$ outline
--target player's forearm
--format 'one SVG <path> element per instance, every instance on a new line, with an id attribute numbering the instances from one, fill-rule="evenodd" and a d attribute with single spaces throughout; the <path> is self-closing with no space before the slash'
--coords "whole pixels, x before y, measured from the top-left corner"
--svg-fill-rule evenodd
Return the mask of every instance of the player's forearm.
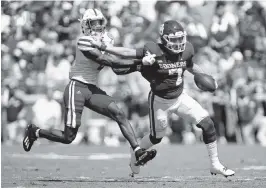
<path id="1" fill-rule="evenodd" d="M 143 65 L 133 65 L 127 68 L 113 68 L 113 71 L 118 75 L 124 75 L 132 73 L 132 72 L 141 71 L 141 66 Z"/>
<path id="2" fill-rule="evenodd" d="M 124 58 L 136 58 L 136 50 L 134 49 L 127 48 L 123 47 L 119 47 L 109 46 L 105 48 L 105 51 L 112 54 L 120 56 Z"/>
<path id="3" fill-rule="evenodd" d="M 201 69 L 199 65 L 195 64 L 193 64 L 193 66 L 189 68 L 187 68 L 187 69 L 190 73 L 194 75 L 197 74 L 204 73 L 205 75 L 205 72 Z"/>
<path id="4" fill-rule="evenodd" d="M 102 55 L 96 59 L 97 62 L 101 64 L 103 64 L 107 66 L 114 67 L 129 67 L 129 66 L 141 64 L 142 61 L 141 60 L 127 59 L 122 59 L 118 57 L 111 55 L 104 54 Z"/>

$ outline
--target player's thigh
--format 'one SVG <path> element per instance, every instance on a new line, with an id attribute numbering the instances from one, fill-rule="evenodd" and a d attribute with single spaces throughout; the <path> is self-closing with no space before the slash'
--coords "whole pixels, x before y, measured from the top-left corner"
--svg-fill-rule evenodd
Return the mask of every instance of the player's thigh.
<path id="1" fill-rule="evenodd" d="M 175 108 L 171 109 L 172 112 L 177 114 L 180 117 L 191 123 L 196 124 L 198 124 L 200 121 L 209 116 L 209 113 L 195 100 L 184 92 L 179 96 L 178 102 L 178 106 L 175 106 Z"/>
<path id="2" fill-rule="evenodd" d="M 112 110 L 110 106 L 111 102 L 112 104 L 113 102 L 116 107 L 118 106 L 115 104 L 115 100 L 111 97 L 106 94 L 105 92 L 98 88 L 96 89 L 94 89 L 93 93 L 89 99 L 87 101 L 86 99 L 85 105 L 86 107 L 98 113 L 108 117 L 112 118 L 111 110 Z"/>
<path id="3" fill-rule="evenodd" d="M 168 112 L 169 104 L 163 103 L 157 100 L 156 101 L 156 96 L 151 92 L 150 91 L 148 100 L 149 104 L 149 111 L 150 129 L 150 133 L 153 137 L 160 138 L 161 138 L 165 136 L 168 124 Z"/>
<path id="4" fill-rule="evenodd" d="M 87 88 L 82 84 L 78 82 L 74 81 L 71 80 L 67 86 L 66 87 L 64 93 L 64 122 L 66 126 L 73 128 L 77 128 L 80 126 L 81 122 L 81 117 L 82 113 L 85 103 L 85 98 L 90 94 Z"/>

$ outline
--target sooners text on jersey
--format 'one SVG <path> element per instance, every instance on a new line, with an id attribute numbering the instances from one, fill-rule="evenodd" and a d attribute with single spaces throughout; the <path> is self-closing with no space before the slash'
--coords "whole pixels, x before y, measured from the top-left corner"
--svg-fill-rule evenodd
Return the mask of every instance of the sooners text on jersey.
<path id="1" fill-rule="evenodd" d="M 144 78 L 150 82 L 151 89 L 154 94 L 160 97 L 167 99 L 177 98 L 182 92 L 184 83 L 183 80 L 184 71 L 189 67 L 192 66 L 192 58 L 194 54 L 194 50 L 192 44 L 188 42 L 186 43 L 186 47 L 184 51 L 178 54 L 169 54 L 164 48 L 162 44 L 154 43 L 155 42 L 150 42 L 145 45 L 143 49 L 139 49 L 137 56 L 144 56 L 148 52 L 152 54 L 156 54 L 156 62 L 151 66 L 147 66 L 143 69 L 142 74 Z"/>

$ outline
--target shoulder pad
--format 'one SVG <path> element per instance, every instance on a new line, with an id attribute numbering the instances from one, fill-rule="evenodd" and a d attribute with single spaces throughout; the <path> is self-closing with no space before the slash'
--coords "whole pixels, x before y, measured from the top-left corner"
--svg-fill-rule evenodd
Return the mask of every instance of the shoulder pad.
<path id="1" fill-rule="evenodd" d="M 145 56 L 147 54 L 145 53 L 156 54 L 156 56 L 160 56 L 164 54 L 163 53 L 161 49 L 157 43 L 153 42 L 149 42 L 145 44 L 144 47 L 144 52 Z"/>

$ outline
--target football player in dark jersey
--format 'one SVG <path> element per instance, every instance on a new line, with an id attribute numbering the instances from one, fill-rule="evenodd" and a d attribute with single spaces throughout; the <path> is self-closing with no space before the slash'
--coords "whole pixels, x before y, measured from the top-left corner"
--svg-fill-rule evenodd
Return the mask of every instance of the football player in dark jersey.
<path id="1" fill-rule="evenodd" d="M 206 145 L 210 160 L 210 170 L 211 174 L 220 174 L 226 177 L 236 174 L 233 170 L 227 168 L 221 164 L 218 156 L 216 134 L 213 122 L 210 117 L 207 111 L 201 107 L 201 105 L 186 93 L 183 89 L 184 82 L 183 79 L 185 69 L 194 75 L 198 73 L 203 73 L 199 66 L 193 62 L 194 50 L 193 45 L 186 40 L 186 32 L 179 22 L 172 20 L 164 22 L 160 29 L 160 43 L 149 42 L 140 49 L 131 49 L 122 47 L 106 46 L 99 41 L 91 39 L 92 44 L 96 47 L 109 53 L 127 58 L 142 58 L 142 61 L 152 66 L 132 66 L 126 69 L 113 69 L 118 74 L 126 74 L 135 71 L 140 71 L 143 77 L 150 82 L 151 90 L 149 94 L 150 120 L 150 134 L 143 137 L 140 146 L 143 148 L 147 149 L 160 142 L 165 135 L 168 124 L 167 115 L 170 113 L 174 113 L 183 118 L 197 125 L 203 132 L 203 140 Z M 131 158 L 130 166 L 133 174 L 138 174 L 140 170 L 139 166 L 134 166 L 135 158 L 132 153 Z"/>

